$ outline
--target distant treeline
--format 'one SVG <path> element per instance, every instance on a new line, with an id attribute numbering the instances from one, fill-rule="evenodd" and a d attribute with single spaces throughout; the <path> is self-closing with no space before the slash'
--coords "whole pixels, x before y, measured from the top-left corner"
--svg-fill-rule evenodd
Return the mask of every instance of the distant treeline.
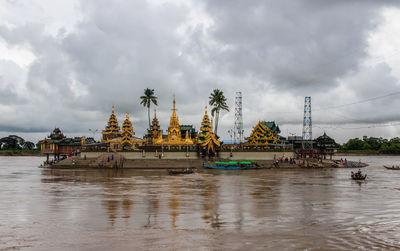
<path id="1" fill-rule="evenodd" d="M 346 143 L 341 146 L 341 150 L 346 151 L 353 151 L 355 150 L 369 152 L 385 153 L 389 154 L 391 153 L 396 154 L 400 154 L 400 138 L 396 137 L 389 140 L 381 137 L 380 138 L 364 136 L 362 139 L 356 138 L 351 139 Z"/>
<path id="2" fill-rule="evenodd" d="M 33 150 L 37 149 L 37 147 L 33 142 L 27 141 L 26 141 L 22 138 L 16 135 L 10 135 L 6 137 L 0 138 L 0 150 Z"/>

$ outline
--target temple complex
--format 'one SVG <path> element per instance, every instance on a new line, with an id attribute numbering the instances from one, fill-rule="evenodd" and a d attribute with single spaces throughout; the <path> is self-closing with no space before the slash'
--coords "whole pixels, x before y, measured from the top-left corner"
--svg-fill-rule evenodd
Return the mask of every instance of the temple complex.
<path id="1" fill-rule="evenodd" d="M 265 121 L 259 121 L 257 125 L 253 128 L 251 135 L 247 138 L 244 139 L 248 141 L 244 144 L 246 145 L 253 145 L 264 146 L 278 144 L 282 144 L 285 140 L 285 138 L 284 138 L 279 135 L 280 131 L 279 127 L 272 121 L 267 122 Z"/>
<path id="2" fill-rule="evenodd" d="M 102 132 L 102 137 L 101 142 L 109 144 L 109 149 L 114 150 L 126 150 L 135 149 L 139 146 L 144 144 L 145 140 L 136 138 L 134 137 L 135 133 L 131 122 L 128 113 L 126 113 L 126 117 L 123 123 L 121 132 L 116 116 L 114 112 L 114 104 L 112 107 L 112 112 L 110 116 L 109 120 L 105 128 Z"/>
<path id="3" fill-rule="evenodd" d="M 197 141 L 202 151 L 208 153 L 206 154 L 215 153 L 217 148 L 220 147 L 221 143 L 216 137 L 215 133 L 213 133 L 213 127 L 212 123 L 209 118 L 207 112 L 207 105 L 205 108 L 205 112 L 202 123 L 201 124 L 200 133 L 198 134 Z"/>

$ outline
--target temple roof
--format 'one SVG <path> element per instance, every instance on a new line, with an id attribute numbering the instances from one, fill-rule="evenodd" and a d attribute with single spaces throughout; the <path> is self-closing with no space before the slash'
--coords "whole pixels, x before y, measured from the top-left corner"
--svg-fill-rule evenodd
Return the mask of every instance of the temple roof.
<path id="1" fill-rule="evenodd" d="M 59 128 L 55 128 L 51 134 L 50 134 L 49 138 L 53 140 L 61 140 L 65 138 L 66 138 L 63 134 Z"/>
<path id="2" fill-rule="evenodd" d="M 330 137 L 324 132 L 324 134 L 316 139 L 315 140 L 316 144 L 317 142 L 317 147 L 321 148 L 334 149 L 338 149 L 339 147 L 335 140 Z"/>

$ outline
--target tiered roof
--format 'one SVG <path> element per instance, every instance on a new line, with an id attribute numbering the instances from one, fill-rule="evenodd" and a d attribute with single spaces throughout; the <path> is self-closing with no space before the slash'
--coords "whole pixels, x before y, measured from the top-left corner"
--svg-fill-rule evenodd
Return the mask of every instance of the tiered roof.
<path id="1" fill-rule="evenodd" d="M 332 149 L 334 150 L 339 148 L 339 146 L 335 141 L 335 140 L 330 137 L 324 132 L 324 134 L 316 139 L 315 141 L 317 144 L 317 148 L 322 149 Z"/>
<path id="2" fill-rule="evenodd" d="M 245 144 L 255 145 L 259 145 L 276 144 L 281 143 L 281 137 L 277 134 L 281 133 L 279 128 L 274 121 L 268 121 L 270 122 L 263 121 L 259 121 L 257 125 L 253 128 L 251 135 L 245 140 L 249 141 Z"/>
<path id="3" fill-rule="evenodd" d="M 154 117 L 152 121 L 151 130 L 152 131 L 159 131 L 160 129 L 159 121 L 158 120 L 156 116 L 156 108 L 154 111 Z"/>
<path id="4" fill-rule="evenodd" d="M 126 113 L 126 117 L 123 123 L 122 128 L 121 137 L 122 135 L 122 145 L 132 144 L 131 143 L 132 139 L 135 134 L 132 124 L 130 120 L 129 115 L 130 114 Z"/>
<path id="5" fill-rule="evenodd" d="M 207 112 L 207 105 L 205 108 L 205 113 L 203 117 L 203 120 L 201 124 L 200 132 L 199 132 L 197 140 L 198 144 L 210 153 L 214 153 L 216 151 L 216 147 L 219 147 L 221 143 L 216 137 L 216 136 L 213 132 L 212 127 L 212 123 L 209 118 Z"/>
<path id="6" fill-rule="evenodd" d="M 203 132 L 212 132 L 212 123 L 210 121 L 209 117 L 207 113 L 207 105 L 205 108 L 205 114 L 203 118 L 203 122 L 202 120 L 200 131 Z"/>
<path id="7" fill-rule="evenodd" d="M 60 141 L 66 138 L 63 134 L 59 128 L 55 128 L 51 134 L 50 134 L 49 138 L 52 140 L 56 141 Z"/>
<path id="8" fill-rule="evenodd" d="M 102 131 L 103 137 L 103 138 L 107 139 L 108 138 L 115 138 L 120 136 L 120 129 L 116 116 L 114 112 L 114 104 L 112 107 L 112 112 L 110 116 L 109 120 L 106 127 L 105 126 L 105 130 Z"/>

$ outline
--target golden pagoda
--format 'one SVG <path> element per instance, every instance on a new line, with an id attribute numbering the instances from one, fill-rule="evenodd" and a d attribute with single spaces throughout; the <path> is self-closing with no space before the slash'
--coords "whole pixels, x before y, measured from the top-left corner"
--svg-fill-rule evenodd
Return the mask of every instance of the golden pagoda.
<path id="1" fill-rule="evenodd" d="M 134 149 L 138 146 L 144 144 L 145 140 L 141 139 L 134 138 L 135 133 L 131 122 L 128 113 L 126 113 L 126 117 L 123 123 L 121 132 L 116 116 L 114 112 L 114 104 L 112 107 L 112 112 L 106 127 L 102 132 L 102 138 L 101 142 L 105 143 L 109 143 L 109 148 L 112 150 L 130 149 Z"/>
<path id="2" fill-rule="evenodd" d="M 172 115 L 170 119 L 170 124 L 168 128 L 168 135 L 166 139 L 163 139 L 161 134 L 161 138 L 160 136 L 155 140 L 154 144 L 175 145 L 193 145 L 194 143 L 189 133 L 187 132 L 184 139 L 183 137 L 182 139 L 181 130 L 178 117 L 176 115 L 175 100 L 175 96 L 174 94 L 173 103 L 173 111 Z"/>
<path id="3" fill-rule="evenodd" d="M 162 135 L 162 130 L 161 132 L 159 122 L 156 116 L 156 108 L 154 111 L 154 116 L 150 130 L 151 132 L 152 143 L 155 144 L 158 140 L 161 141 Z"/>
<path id="4" fill-rule="evenodd" d="M 103 139 L 102 142 L 110 140 L 116 138 L 120 137 L 120 127 L 119 127 L 117 119 L 114 112 L 114 104 L 112 107 L 112 112 L 110 116 L 109 120 L 106 127 L 105 128 L 102 132 Z"/>
<path id="5" fill-rule="evenodd" d="M 207 153 L 215 153 L 217 147 L 221 146 L 221 142 L 217 139 L 215 134 L 213 132 L 212 120 L 211 123 L 207 113 L 207 105 L 205 108 L 205 112 L 202 123 L 201 124 L 200 133 L 199 133 L 197 138 L 197 142 L 204 151 L 207 151 Z"/>
<path id="6" fill-rule="evenodd" d="M 122 130 L 121 134 L 122 138 L 121 140 L 121 144 L 124 149 L 129 149 L 132 147 L 133 139 L 133 135 L 135 135 L 132 124 L 129 118 L 129 114 L 127 113 L 126 112 L 126 117 L 122 126 Z"/>

